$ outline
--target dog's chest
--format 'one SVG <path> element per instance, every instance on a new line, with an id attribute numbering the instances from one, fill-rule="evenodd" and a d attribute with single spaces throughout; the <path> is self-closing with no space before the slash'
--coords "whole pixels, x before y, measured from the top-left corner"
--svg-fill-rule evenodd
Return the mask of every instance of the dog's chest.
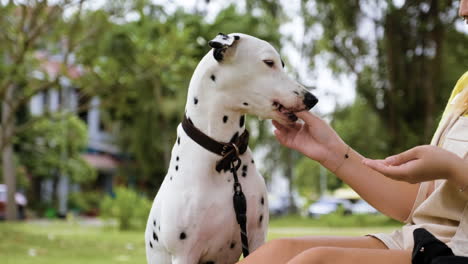
<path id="1" fill-rule="evenodd" d="M 178 129 L 179 136 L 173 148 L 171 160 L 167 175 L 155 199 L 150 217 L 167 228 L 156 227 L 160 246 L 171 252 L 199 251 L 201 259 L 208 261 L 229 260 L 225 263 L 233 263 L 239 255 L 241 250 L 240 233 L 233 207 L 233 176 L 231 172 L 223 172 L 219 173 L 214 169 L 218 156 L 205 150 L 187 137 L 183 131 Z M 268 209 L 266 203 L 266 190 L 263 178 L 257 173 L 250 149 L 240 157 L 242 163 L 237 172 L 239 180 L 242 186 L 247 202 L 248 232 L 252 233 L 250 237 L 259 236 L 254 230 L 266 228 Z"/>

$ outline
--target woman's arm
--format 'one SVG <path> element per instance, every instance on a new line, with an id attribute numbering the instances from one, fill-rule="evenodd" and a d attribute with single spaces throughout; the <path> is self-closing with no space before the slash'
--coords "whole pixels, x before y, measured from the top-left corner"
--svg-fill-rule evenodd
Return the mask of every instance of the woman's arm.
<path id="1" fill-rule="evenodd" d="M 460 187 L 460 190 L 465 191 L 468 187 L 468 160 L 465 160 L 453 153 L 435 146 L 426 145 L 424 146 L 418 146 L 397 155 L 389 157 L 384 160 L 374 160 L 364 159 L 364 164 L 390 178 L 401 181 L 412 183 L 442 179 L 446 179 L 453 182 Z"/>
<path id="2" fill-rule="evenodd" d="M 319 162 L 325 167 L 336 174 L 337 176 L 349 185 L 364 199 L 381 212 L 395 219 L 402 221 L 406 220 L 410 213 L 416 197 L 419 188 L 419 184 L 411 184 L 406 182 L 396 181 L 389 178 L 363 164 L 363 158 L 360 154 L 348 147 L 330 126 L 322 120 L 309 112 L 301 112 L 296 115 L 306 123 L 302 124 L 296 123 L 289 126 L 282 125 L 274 121 L 273 123 L 276 128 L 275 135 L 280 143 L 290 148 L 297 150 L 301 152 L 310 158 Z M 348 158 L 344 158 L 347 153 Z"/>

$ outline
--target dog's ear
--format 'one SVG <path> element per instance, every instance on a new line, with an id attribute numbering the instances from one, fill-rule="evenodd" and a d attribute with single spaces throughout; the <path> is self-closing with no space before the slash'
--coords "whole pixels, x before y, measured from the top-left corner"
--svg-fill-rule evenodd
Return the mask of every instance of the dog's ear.
<path id="1" fill-rule="evenodd" d="M 208 42 L 209 46 L 213 48 L 213 54 L 215 59 L 219 62 L 221 62 L 224 58 L 229 47 L 233 46 L 235 42 L 236 41 L 240 39 L 240 37 L 236 35 L 232 36 L 226 35 L 222 33 L 220 33 L 212 40 Z"/>

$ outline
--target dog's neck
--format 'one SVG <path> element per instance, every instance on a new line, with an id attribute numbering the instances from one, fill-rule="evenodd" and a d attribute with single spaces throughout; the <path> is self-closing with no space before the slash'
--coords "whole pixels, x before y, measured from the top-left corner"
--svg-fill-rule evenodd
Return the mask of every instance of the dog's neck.
<path id="1" fill-rule="evenodd" d="M 198 102 L 194 104 L 195 99 L 193 98 L 187 100 L 186 112 L 186 116 L 193 122 L 194 126 L 213 139 L 222 142 L 230 142 L 236 135 L 239 136 L 245 131 L 245 116 L 241 113 L 228 109 L 217 99 L 212 97 L 202 98 L 204 97 L 197 98 Z M 202 101 L 204 98 L 205 102 Z"/>
<path id="2" fill-rule="evenodd" d="M 241 135 L 245 129 L 245 116 L 243 112 L 234 109 L 225 104 L 230 100 L 220 93 L 221 87 L 217 87 L 217 83 L 211 79 L 212 72 L 208 71 L 200 71 L 198 66 L 190 83 L 186 106 L 186 116 L 193 122 L 194 126 L 210 137 L 218 141 L 225 142 L 229 142 L 237 135 Z"/>

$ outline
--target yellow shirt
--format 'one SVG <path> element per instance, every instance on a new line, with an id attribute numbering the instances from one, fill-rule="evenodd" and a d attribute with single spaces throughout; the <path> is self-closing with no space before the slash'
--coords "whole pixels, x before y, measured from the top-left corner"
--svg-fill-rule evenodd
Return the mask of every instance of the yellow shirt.
<path id="1" fill-rule="evenodd" d="M 464 73 L 457 82 L 452 92 L 449 100 L 444 112 L 444 116 L 447 113 L 451 106 L 451 103 L 456 96 L 464 89 L 468 89 L 468 71 Z M 468 112 L 464 112 L 466 113 L 462 116 L 468 116 Z"/>

